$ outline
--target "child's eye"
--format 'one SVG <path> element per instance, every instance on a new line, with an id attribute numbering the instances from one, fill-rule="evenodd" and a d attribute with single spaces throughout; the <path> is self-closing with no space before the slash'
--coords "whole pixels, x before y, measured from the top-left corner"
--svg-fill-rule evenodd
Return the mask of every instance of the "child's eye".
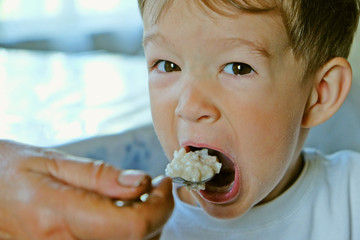
<path id="1" fill-rule="evenodd" d="M 157 62 L 156 65 L 155 65 L 158 70 L 162 72 L 170 72 L 181 71 L 181 68 L 179 66 L 172 62 L 164 60 L 161 60 Z"/>
<path id="2" fill-rule="evenodd" d="M 248 64 L 237 62 L 232 62 L 234 63 L 229 63 L 224 67 L 223 71 L 226 73 L 234 75 L 244 75 L 249 74 L 253 72 L 255 72 L 254 71 L 251 66 L 248 65 Z"/>

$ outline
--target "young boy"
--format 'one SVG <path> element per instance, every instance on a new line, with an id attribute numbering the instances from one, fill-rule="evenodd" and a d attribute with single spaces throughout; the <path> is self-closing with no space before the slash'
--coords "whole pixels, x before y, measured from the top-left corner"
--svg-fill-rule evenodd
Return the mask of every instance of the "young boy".
<path id="1" fill-rule="evenodd" d="M 313 1 L 297 0 L 222 0 L 161 0 L 153 1 L 139 0 L 144 26 L 144 47 L 149 70 L 149 83 L 154 126 L 167 158 L 172 159 L 173 152 L 183 147 L 188 151 L 206 148 L 219 159 L 223 166 L 220 174 L 206 184 L 206 190 L 188 192 L 182 188 L 174 188 L 175 208 L 173 215 L 163 230 L 162 239 L 317 239 L 360 239 L 360 191 L 357 185 L 360 181 L 360 154 L 345 151 L 326 157 L 314 150 L 302 150 L 310 128 L 327 120 L 339 109 L 349 91 L 352 79 L 351 68 L 347 60 L 359 15 L 359 0 L 317 0 Z"/>

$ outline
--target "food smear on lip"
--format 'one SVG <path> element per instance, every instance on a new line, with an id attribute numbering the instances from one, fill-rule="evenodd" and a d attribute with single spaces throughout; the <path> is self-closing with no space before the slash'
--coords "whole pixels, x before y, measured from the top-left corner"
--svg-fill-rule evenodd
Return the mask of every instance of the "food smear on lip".
<path id="1" fill-rule="evenodd" d="M 218 160 L 216 156 L 212 156 L 208 154 L 208 149 L 203 149 L 195 151 L 186 152 L 185 148 L 181 148 L 179 151 L 175 151 L 173 155 L 174 157 L 172 161 L 167 166 L 165 170 L 166 175 L 173 178 L 180 177 L 186 180 L 194 183 L 186 186 L 187 190 L 195 190 L 197 191 L 205 189 L 205 183 L 198 183 L 208 179 L 219 173 L 222 165 Z"/>

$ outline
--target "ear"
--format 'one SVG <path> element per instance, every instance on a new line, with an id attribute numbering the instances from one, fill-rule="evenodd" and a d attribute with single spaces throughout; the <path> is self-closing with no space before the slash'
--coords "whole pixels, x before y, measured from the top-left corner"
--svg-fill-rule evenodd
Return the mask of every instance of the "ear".
<path id="1" fill-rule="evenodd" d="M 352 77 L 352 71 L 349 62 L 343 58 L 338 57 L 330 60 L 315 73 L 313 77 L 313 84 L 304 114 L 302 122 L 302 126 L 305 128 L 310 128 L 320 124 L 329 119 L 332 115 L 336 113 L 343 103 L 351 87 Z"/>

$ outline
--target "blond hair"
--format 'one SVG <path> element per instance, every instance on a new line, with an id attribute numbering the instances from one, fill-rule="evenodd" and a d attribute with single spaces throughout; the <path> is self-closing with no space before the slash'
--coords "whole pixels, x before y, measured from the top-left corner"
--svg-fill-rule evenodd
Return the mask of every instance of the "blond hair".
<path id="1" fill-rule="evenodd" d="M 247 12 L 264 12 L 274 10 L 278 10 L 282 17 L 292 49 L 296 58 L 303 62 L 307 74 L 313 73 L 329 60 L 335 57 L 341 57 L 348 58 L 355 32 L 357 28 L 360 8 L 360 0 L 253 0 L 195 0 L 199 5 L 220 14 L 226 15 L 232 10 L 237 9 Z M 174 0 L 138 0 L 140 11 L 143 17 L 155 24 L 166 9 Z"/>

